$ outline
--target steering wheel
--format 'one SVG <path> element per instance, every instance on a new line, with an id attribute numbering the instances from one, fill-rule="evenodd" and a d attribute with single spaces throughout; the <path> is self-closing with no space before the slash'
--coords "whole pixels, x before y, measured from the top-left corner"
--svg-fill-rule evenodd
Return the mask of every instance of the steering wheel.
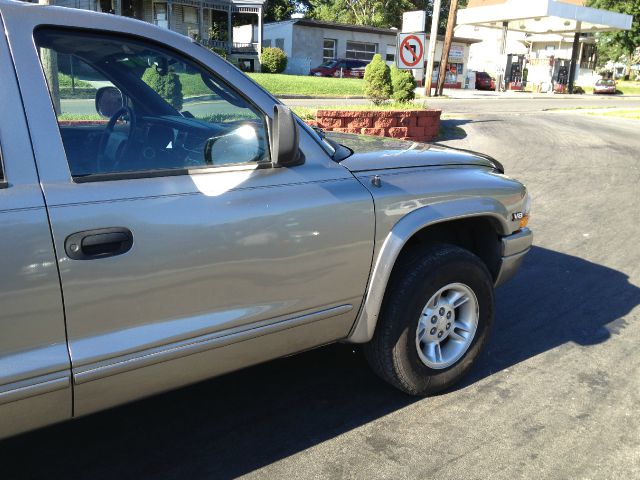
<path id="1" fill-rule="evenodd" d="M 105 164 L 107 159 L 106 152 L 107 147 L 109 144 L 109 140 L 117 122 L 123 115 L 127 114 L 129 121 L 129 127 L 125 144 L 129 142 L 136 125 L 136 120 L 132 110 L 129 106 L 124 106 L 117 110 L 109 120 L 104 131 L 101 136 L 98 146 L 97 163 L 97 168 L 98 172 L 104 172 L 103 168 L 107 166 Z M 111 170 L 113 170 L 117 165 L 123 149 L 118 149 L 115 154 L 112 160 Z"/>

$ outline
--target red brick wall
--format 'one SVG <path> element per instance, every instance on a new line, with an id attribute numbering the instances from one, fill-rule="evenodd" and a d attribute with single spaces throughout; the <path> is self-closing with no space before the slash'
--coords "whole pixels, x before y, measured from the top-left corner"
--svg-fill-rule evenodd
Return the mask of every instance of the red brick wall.
<path id="1" fill-rule="evenodd" d="M 407 111 L 401 110 L 359 111 L 337 110 L 318 110 L 316 114 L 316 125 L 327 131 L 389 137 L 407 140 L 420 141 L 431 141 L 437 137 L 439 131 L 441 110 L 411 110 Z"/>

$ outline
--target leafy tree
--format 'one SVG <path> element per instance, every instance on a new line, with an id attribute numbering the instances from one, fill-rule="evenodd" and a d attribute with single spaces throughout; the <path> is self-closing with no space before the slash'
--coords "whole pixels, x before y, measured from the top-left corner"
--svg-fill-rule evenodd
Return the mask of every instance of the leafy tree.
<path id="1" fill-rule="evenodd" d="M 182 84 L 178 76 L 174 72 L 169 72 L 161 76 L 154 66 L 150 68 L 146 69 L 141 79 L 148 85 L 166 101 L 178 111 L 182 110 L 183 102 Z"/>
<path id="2" fill-rule="evenodd" d="M 379 27 L 400 27 L 402 22 L 402 13 L 414 9 L 410 0 L 309 0 L 309 9 L 306 16 L 319 20 Z"/>
<path id="3" fill-rule="evenodd" d="M 374 104 L 378 105 L 384 102 L 390 98 L 392 93 L 392 86 L 390 70 L 389 66 L 384 62 L 380 54 L 376 54 L 370 63 L 365 67 L 364 83 L 364 94 L 371 99 Z"/>
<path id="4" fill-rule="evenodd" d="M 594 8 L 613 11 L 628 14 L 633 16 L 633 21 L 631 29 L 626 31 L 609 32 L 598 34 L 598 44 L 600 59 L 605 63 L 610 60 L 614 62 L 624 60 L 626 63 L 626 76 L 630 75 L 631 67 L 634 61 L 634 56 L 640 46 L 640 0 L 590 0 L 588 5 Z"/>
<path id="5" fill-rule="evenodd" d="M 432 16 L 433 0 L 307 0 L 306 9 L 306 16 L 320 20 L 388 28 L 393 27 L 398 28 L 402 27 L 402 14 L 407 11 L 427 9 L 427 32 L 430 28 L 429 22 Z M 441 6 L 439 32 L 445 33 L 450 2 L 444 1 Z M 459 0 L 459 6 L 464 8 L 467 4 L 467 0 Z"/>
<path id="6" fill-rule="evenodd" d="M 287 20 L 290 19 L 293 13 L 301 13 L 307 11 L 309 8 L 309 0 L 267 0 L 265 7 L 265 21 L 270 22 Z"/>
<path id="7" fill-rule="evenodd" d="M 410 70 L 400 70 L 394 64 L 391 68 L 391 79 L 393 92 L 392 97 L 395 100 L 399 102 L 409 102 L 415 98 L 415 93 L 416 83 L 412 73 Z"/>

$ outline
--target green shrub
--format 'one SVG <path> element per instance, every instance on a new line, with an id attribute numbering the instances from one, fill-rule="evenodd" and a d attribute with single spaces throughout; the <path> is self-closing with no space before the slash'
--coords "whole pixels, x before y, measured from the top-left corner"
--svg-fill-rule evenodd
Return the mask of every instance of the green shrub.
<path id="1" fill-rule="evenodd" d="M 287 57 L 283 50 L 279 48 L 274 48 L 268 47 L 262 49 L 262 56 L 261 71 L 265 73 L 282 73 L 286 68 L 288 62 Z"/>
<path id="2" fill-rule="evenodd" d="M 391 69 L 391 74 L 392 88 L 393 92 L 392 97 L 395 101 L 402 102 L 409 102 L 415 99 L 415 93 L 416 83 L 412 73 L 410 70 L 403 70 L 399 69 L 394 65 Z"/>
<path id="3" fill-rule="evenodd" d="M 364 92 L 367 97 L 371 99 L 374 104 L 378 105 L 388 100 L 391 96 L 393 91 L 392 86 L 390 70 L 388 66 L 382 59 L 381 54 L 376 54 L 370 63 L 366 66 L 364 80 Z"/>
<path id="4" fill-rule="evenodd" d="M 207 47 L 207 48 L 221 57 L 226 60 L 228 59 L 228 53 L 225 49 L 217 47 Z"/>
<path id="5" fill-rule="evenodd" d="M 580 86 L 575 85 L 573 90 L 573 94 L 585 94 L 585 90 Z"/>
<path id="6" fill-rule="evenodd" d="M 182 110 L 183 102 L 183 98 L 182 85 L 178 76 L 174 72 L 169 72 L 165 75 L 160 75 L 154 67 L 146 69 L 142 77 L 142 80 L 161 96 L 166 101 L 178 111 Z"/>

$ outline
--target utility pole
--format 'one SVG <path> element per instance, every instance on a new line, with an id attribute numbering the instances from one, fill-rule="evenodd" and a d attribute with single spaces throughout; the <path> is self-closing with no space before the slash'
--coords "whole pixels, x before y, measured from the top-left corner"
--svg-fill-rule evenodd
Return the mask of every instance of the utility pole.
<path id="1" fill-rule="evenodd" d="M 431 29 L 431 35 L 429 39 L 429 53 L 426 72 L 424 81 L 425 83 L 425 94 L 427 97 L 431 97 L 431 86 L 434 67 L 434 63 L 437 41 L 437 35 L 440 12 L 441 4 L 441 0 L 434 0 L 433 3 L 432 22 Z"/>
<path id="2" fill-rule="evenodd" d="M 446 77 L 446 71 L 445 69 L 448 64 L 449 54 L 453 38 L 454 28 L 456 20 L 458 0 L 451 0 L 449 10 L 447 27 L 443 49 L 440 66 L 435 96 L 441 96 L 443 93 L 444 85 Z"/>
<path id="3" fill-rule="evenodd" d="M 509 22 L 505 21 L 502 26 L 502 32 L 500 44 L 500 61 L 502 65 L 499 68 L 498 77 L 498 81 L 496 84 L 496 91 L 502 91 L 506 90 L 506 86 L 503 85 L 505 79 L 506 71 L 505 73 L 506 65 L 506 54 L 507 42 L 508 30 Z"/>
<path id="4" fill-rule="evenodd" d="M 40 55 L 43 68 L 48 84 L 52 101 L 56 114 L 60 114 L 61 112 L 59 89 L 58 69 L 57 54 L 54 50 L 46 48 L 41 48 Z M 39 5 L 54 5 L 54 0 L 38 0 Z"/>

